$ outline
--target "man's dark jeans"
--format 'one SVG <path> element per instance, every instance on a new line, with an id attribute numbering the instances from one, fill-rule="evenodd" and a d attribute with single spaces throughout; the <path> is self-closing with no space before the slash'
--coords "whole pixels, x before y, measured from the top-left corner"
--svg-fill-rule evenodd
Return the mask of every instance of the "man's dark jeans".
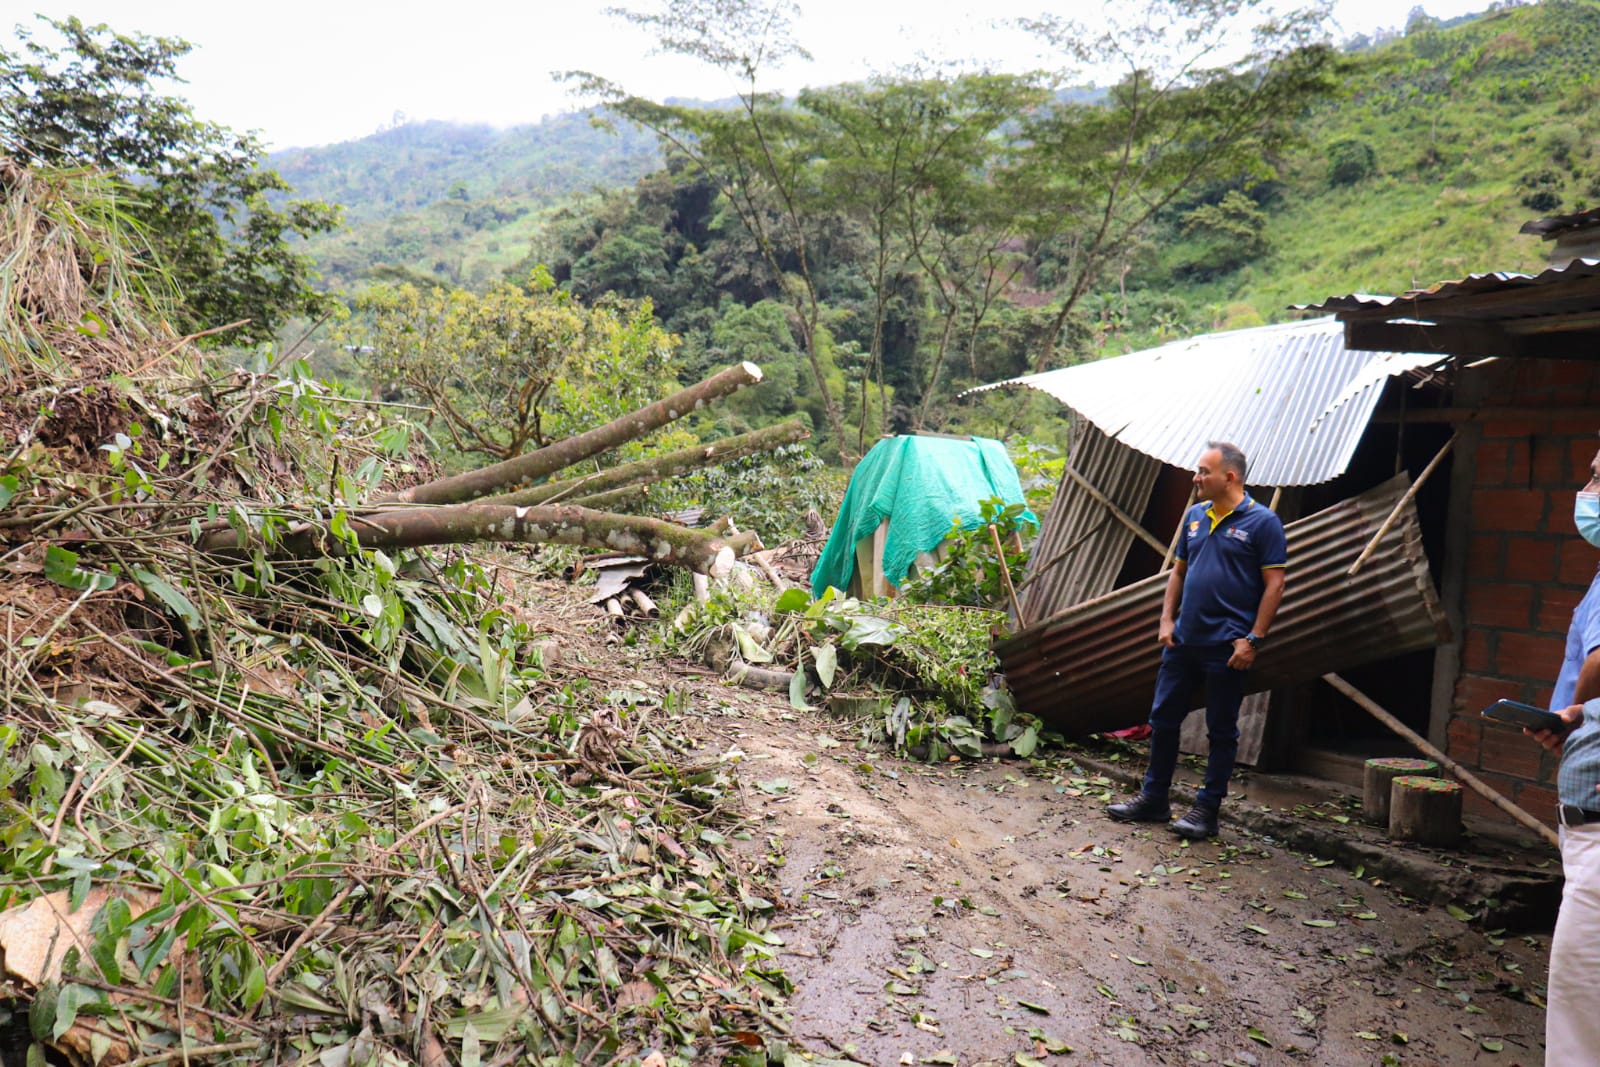
<path id="1" fill-rule="evenodd" d="M 1225 797 L 1239 746 L 1238 714 L 1248 673 L 1226 667 L 1232 652 L 1232 644 L 1180 645 L 1163 651 L 1150 720 L 1152 732 L 1148 770 L 1144 780 L 1143 793 L 1163 799 L 1168 795 L 1179 752 L 1179 736 L 1182 722 L 1194 705 L 1195 688 L 1203 684 L 1206 692 L 1206 709 L 1209 749 L 1204 785 L 1197 795 L 1200 804 L 1215 811 Z"/>

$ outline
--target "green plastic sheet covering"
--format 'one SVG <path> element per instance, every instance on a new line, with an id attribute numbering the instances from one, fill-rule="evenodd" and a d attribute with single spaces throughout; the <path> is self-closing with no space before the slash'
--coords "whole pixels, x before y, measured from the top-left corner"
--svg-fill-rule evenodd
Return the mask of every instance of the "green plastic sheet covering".
<path id="1" fill-rule="evenodd" d="M 832 529 L 811 578 L 814 596 L 833 586 L 845 590 L 855 570 L 855 543 L 874 532 L 884 519 L 890 520 L 881 564 L 886 581 L 899 586 L 919 552 L 932 551 L 946 538 L 956 517 L 967 530 L 981 525 L 980 501 L 996 496 L 1010 505 L 1024 500 L 1017 472 L 1002 443 L 994 439 L 900 436 L 879 441 L 856 467 Z M 1037 527 L 1037 518 L 1029 511 L 1024 517 Z"/>

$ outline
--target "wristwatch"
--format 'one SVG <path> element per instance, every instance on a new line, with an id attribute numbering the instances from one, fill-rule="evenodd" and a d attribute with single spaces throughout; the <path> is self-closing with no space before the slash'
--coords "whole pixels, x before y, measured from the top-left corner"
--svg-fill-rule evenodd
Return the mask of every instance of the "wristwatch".
<path id="1" fill-rule="evenodd" d="M 1263 646 L 1266 638 L 1250 632 L 1244 638 L 1254 650 L 1260 650 Z"/>

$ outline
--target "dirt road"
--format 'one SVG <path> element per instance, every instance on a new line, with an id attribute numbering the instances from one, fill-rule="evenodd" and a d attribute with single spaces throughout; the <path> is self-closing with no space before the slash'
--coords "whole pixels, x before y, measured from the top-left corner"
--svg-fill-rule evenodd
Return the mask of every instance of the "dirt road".
<path id="1" fill-rule="evenodd" d="M 1112 824 L 1101 815 L 1109 783 L 1062 758 L 1032 765 L 1020 762 L 925 766 L 855 749 L 848 723 L 792 710 L 781 697 L 697 684 L 690 721 L 704 746 L 735 757 L 752 819 L 751 858 L 774 868 L 786 905 L 774 923 L 787 944 L 781 961 L 797 987 L 791 1004 L 794 1034 L 814 1050 L 871 1064 L 1098 1063 L 1541 1064 L 1547 936 L 1496 935 L 1313 856 L 1298 855 L 1225 821 L 1221 840 L 1188 846 L 1163 829 Z"/>

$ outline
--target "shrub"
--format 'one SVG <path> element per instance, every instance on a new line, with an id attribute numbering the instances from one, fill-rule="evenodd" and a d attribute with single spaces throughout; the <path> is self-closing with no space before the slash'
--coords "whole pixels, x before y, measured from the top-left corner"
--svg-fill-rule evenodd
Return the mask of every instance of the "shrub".
<path id="1" fill-rule="evenodd" d="M 1573 153 L 1580 143 L 1582 138 L 1579 130 L 1572 125 L 1556 125 L 1547 129 L 1540 138 L 1541 147 L 1556 164 L 1564 167 L 1570 165 Z"/>
<path id="2" fill-rule="evenodd" d="M 1521 200 L 1522 204 L 1532 210 L 1544 213 L 1550 213 L 1558 210 L 1562 203 L 1560 175 L 1552 169 L 1546 168 L 1539 171 L 1523 174 L 1518 181 L 1518 187 L 1524 190 Z"/>
<path id="3" fill-rule="evenodd" d="M 1329 146 L 1328 155 L 1329 162 L 1328 179 L 1333 186 L 1354 185 L 1376 172 L 1376 156 L 1370 145 L 1363 141 L 1355 139 L 1343 139 Z"/>

